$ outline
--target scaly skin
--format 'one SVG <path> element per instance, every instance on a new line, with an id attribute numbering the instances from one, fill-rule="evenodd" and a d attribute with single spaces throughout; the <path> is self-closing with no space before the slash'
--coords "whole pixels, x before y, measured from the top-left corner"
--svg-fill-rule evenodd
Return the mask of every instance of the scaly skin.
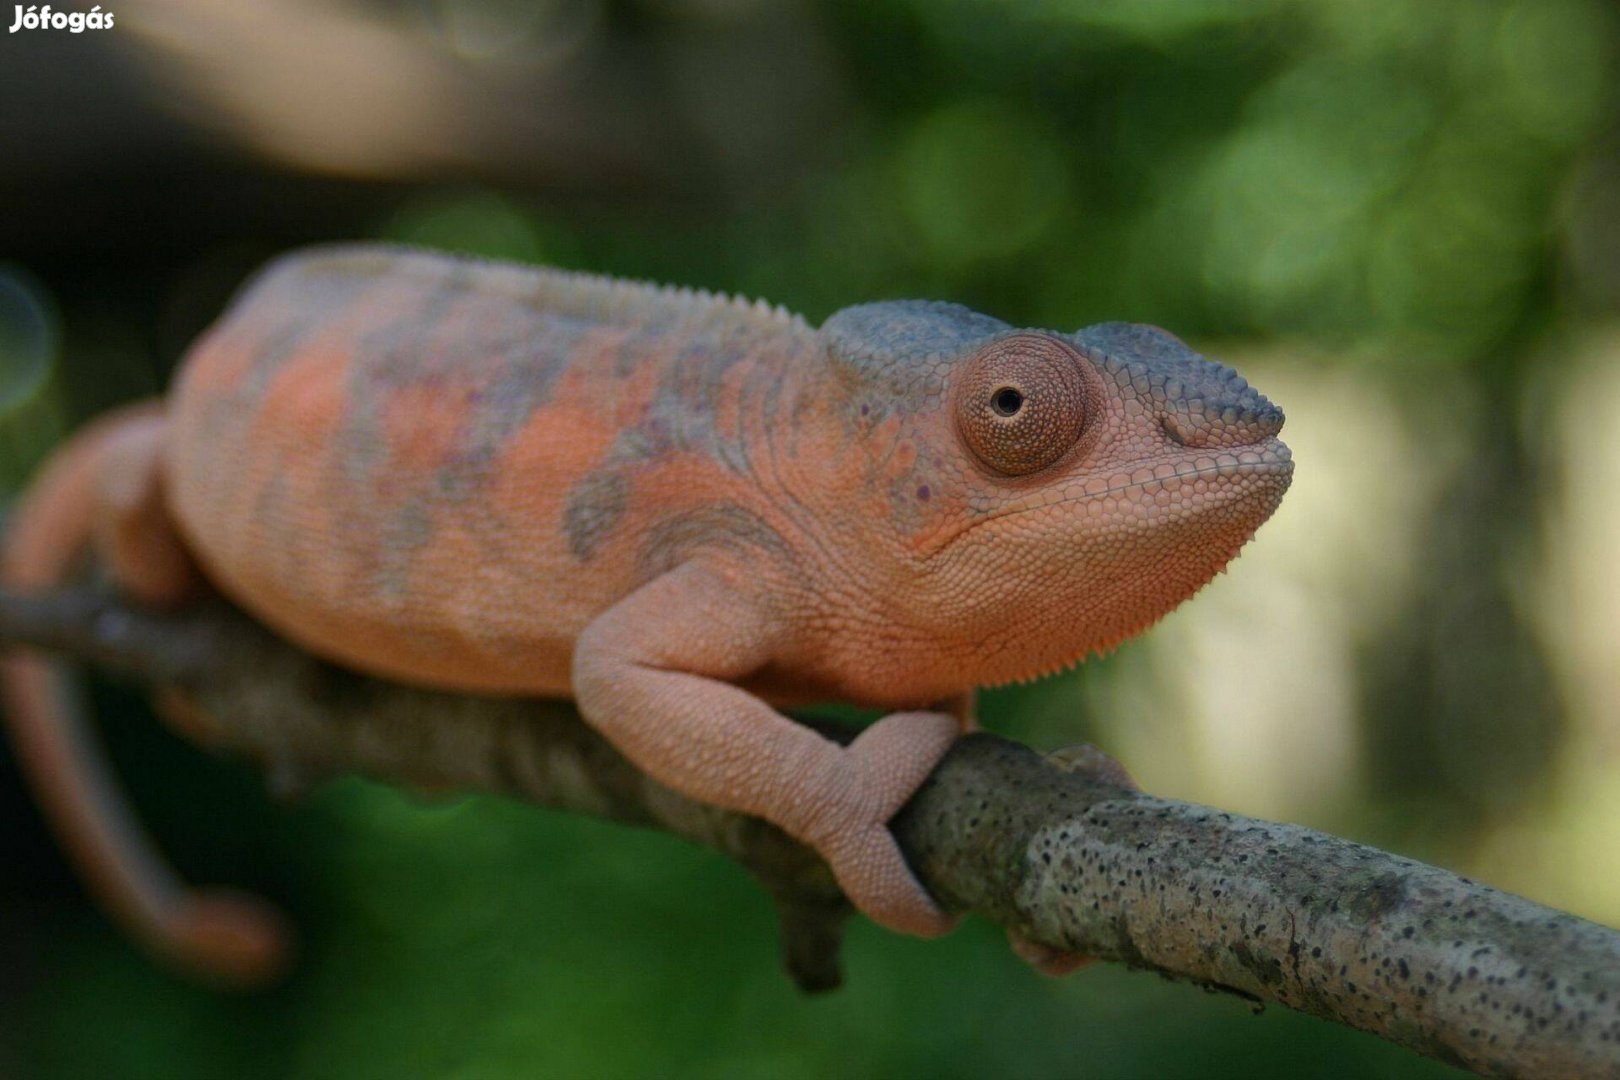
<path id="1" fill-rule="evenodd" d="M 951 743 L 963 719 L 938 710 L 978 688 L 1064 668 L 1145 628 L 1210 580 L 1275 509 L 1292 475 L 1278 410 L 1233 373 L 1153 328 L 1114 323 L 1067 334 L 1018 329 L 950 304 L 893 301 L 844 309 L 817 331 L 789 314 L 725 298 L 374 246 L 298 252 L 264 270 L 188 356 L 151 444 L 152 477 L 124 465 L 100 545 L 119 575 L 155 602 L 178 600 L 203 578 L 309 650 L 365 671 L 438 687 L 575 697 L 583 714 L 647 773 L 692 796 L 760 815 L 818 848 L 860 909 L 895 930 L 934 935 L 952 924 L 911 877 L 885 825 Z M 778 707 L 831 697 L 895 710 L 844 749 L 781 716 Z"/>

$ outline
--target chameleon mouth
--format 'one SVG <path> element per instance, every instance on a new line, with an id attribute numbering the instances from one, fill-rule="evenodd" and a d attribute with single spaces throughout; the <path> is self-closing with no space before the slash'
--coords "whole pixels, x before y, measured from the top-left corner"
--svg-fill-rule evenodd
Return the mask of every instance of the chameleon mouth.
<path id="1" fill-rule="evenodd" d="M 1161 460 L 1156 466 L 1145 463 L 1087 481 L 1082 489 L 1037 504 L 1012 507 L 974 522 L 975 526 L 1001 518 L 1100 499 L 1129 492 L 1150 495 L 1202 479 L 1217 481 L 1228 479 L 1285 478 L 1283 492 L 1294 477 L 1294 455 L 1282 439 L 1269 435 L 1263 442 L 1236 450 L 1206 453 L 1176 466 Z M 1239 499 L 1255 490 L 1251 484 L 1240 484 L 1225 491 L 1219 487 L 1203 494 L 1214 502 Z"/>
<path id="2" fill-rule="evenodd" d="M 1157 466 L 1142 465 L 1116 474 L 1099 483 L 1088 484 L 1085 490 L 1055 501 L 1061 503 L 1082 501 L 1130 492 L 1155 494 L 1166 487 L 1200 479 L 1222 480 L 1263 476 L 1292 478 L 1293 466 L 1291 450 L 1278 438 L 1270 436 L 1262 442 L 1233 450 L 1200 455 L 1187 464 L 1173 466 L 1163 463 Z"/>
<path id="3" fill-rule="evenodd" d="M 1179 465 L 1142 463 L 1126 467 L 1107 477 L 1095 477 L 1078 490 L 1031 504 L 1013 506 L 977 519 L 946 539 L 940 550 L 990 523 L 1033 512 L 1048 512 L 1057 507 L 1091 504 L 1127 493 L 1151 496 L 1192 483 L 1216 481 L 1216 485 L 1199 492 L 1199 506 L 1184 508 L 1180 513 L 1193 518 L 1212 507 L 1271 491 L 1276 495 L 1255 527 L 1268 517 L 1291 482 L 1293 463 L 1291 451 L 1278 437 L 1268 436 L 1261 442 L 1234 450 L 1203 454 Z M 1179 515 L 1177 509 L 1150 504 L 1156 518 L 1160 514 Z M 1281 487 L 1253 482 L 1262 478 L 1282 479 Z M 1222 487 L 1219 481 L 1247 481 Z"/>

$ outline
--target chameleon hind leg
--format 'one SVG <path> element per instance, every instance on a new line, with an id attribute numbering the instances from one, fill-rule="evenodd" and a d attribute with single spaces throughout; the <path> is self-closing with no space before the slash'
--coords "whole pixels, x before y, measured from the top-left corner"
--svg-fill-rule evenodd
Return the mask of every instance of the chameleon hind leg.
<path id="1" fill-rule="evenodd" d="M 92 732 L 85 726 L 58 666 L 38 655 L 18 651 L 0 660 L 6 715 L 20 763 L 64 848 L 96 897 L 156 954 L 200 976 L 231 985 L 261 981 L 281 968 L 289 937 L 277 912 L 255 899 L 226 889 L 194 890 L 180 881 L 127 809 Z M 176 605 L 203 586 L 163 502 L 161 472 L 163 420 L 156 405 L 123 409 L 95 423 L 56 454 L 26 495 L 5 540 L 0 572 L 7 586 L 27 590 L 46 590 L 67 580 L 87 544 L 96 550 L 121 588 L 146 604 Z"/>
<path id="2" fill-rule="evenodd" d="M 203 591 L 203 579 L 184 543 L 164 500 L 162 466 L 163 416 L 155 409 L 134 414 L 106 435 L 95 488 L 96 516 L 94 543 L 100 562 L 106 567 L 119 589 L 143 605 L 166 608 L 177 606 Z"/>

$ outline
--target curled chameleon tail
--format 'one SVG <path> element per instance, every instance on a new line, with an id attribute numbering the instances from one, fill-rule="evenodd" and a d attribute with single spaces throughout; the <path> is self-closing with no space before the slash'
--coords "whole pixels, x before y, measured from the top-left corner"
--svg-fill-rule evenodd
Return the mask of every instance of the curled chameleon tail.
<path id="1" fill-rule="evenodd" d="M 274 976 L 284 965 L 290 937 L 279 914 L 255 898 L 226 889 L 193 890 L 177 878 L 133 816 L 108 771 L 103 752 L 82 718 L 59 665 L 34 654 L 14 653 L 0 658 L 0 685 L 7 724 L 21 767 L 70 858 L 98 900 L 135 936 L 162 959 L 211 982 L 248 986 Z M 125 410 L 96 424 L 61 450 L 30 488 L 13 518 L 0 555 L 0 579 L 10 588 L 36 591 L 61 583 L 104 524 L 102 487 L 122 437 L 144 424 L 150 428 L 162 423 L 153 409 Z"/>

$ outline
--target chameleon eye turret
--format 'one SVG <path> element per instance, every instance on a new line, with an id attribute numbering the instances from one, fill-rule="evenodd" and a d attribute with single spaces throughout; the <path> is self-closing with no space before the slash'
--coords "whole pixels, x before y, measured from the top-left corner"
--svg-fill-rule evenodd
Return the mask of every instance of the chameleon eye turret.
<path id="1" fill-rule="evenodd" d="M 1084 362 L 1072 346 L 1042 334 L 1020 333 L 988 343 L 965 367 L 954 395 L 959 432 L 974 456 L 994 473 L 1021 477 L 1045 469 L 1066 455 L 1079 442 L 1087 420 L 1087 389 Z"/>

